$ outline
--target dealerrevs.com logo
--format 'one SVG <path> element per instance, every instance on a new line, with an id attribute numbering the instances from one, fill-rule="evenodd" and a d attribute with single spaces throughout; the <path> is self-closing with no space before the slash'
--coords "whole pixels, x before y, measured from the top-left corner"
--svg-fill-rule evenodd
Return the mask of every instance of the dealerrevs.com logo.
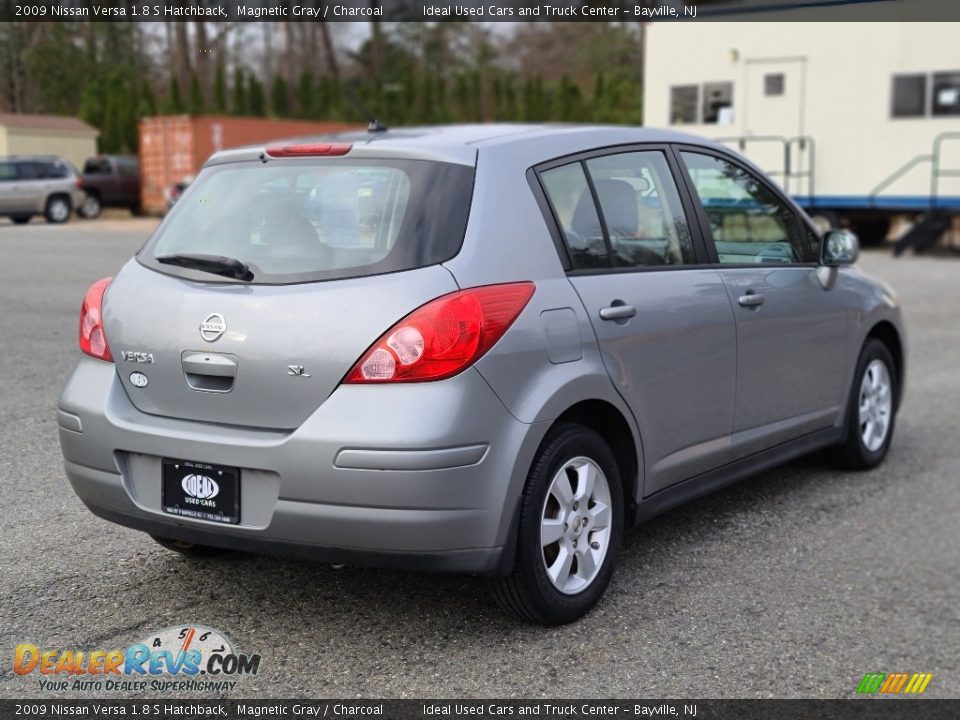
<path id="1" fill-rule="evenodd" d="M 87 690 L 124 692 L 229 691 L 237 685 L 236 678 L 258 674 L 261 663 L 261 655 L 239 653 L 230 639 L 223 632 L 195 624 L 171 627 L 152 634 L 124 649 L 104 649 L 44 648 L 29 642 L 17 644 L 14 654 L 14 671 L 21 676 L 37 675 L 41 691 L 83 691 Z"/>

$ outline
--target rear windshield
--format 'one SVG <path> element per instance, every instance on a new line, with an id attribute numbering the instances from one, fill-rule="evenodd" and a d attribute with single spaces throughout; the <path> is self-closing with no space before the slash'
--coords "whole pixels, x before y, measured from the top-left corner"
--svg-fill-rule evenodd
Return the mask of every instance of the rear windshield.
<path id="1" fill-rule="evenodd" d="M 281 284 L 357 277 L 412 269 L 447 261 L 459 252 L 465 231 L 472 191 L 473 168 L 431 161 L 333 158 L 312 160 L 300 159 L 218 165 L 205 169 L 172 208 L 171 214 L 137 257 L 143 263 L 162 272 L 206 281 L 238 282 L 177 265 L 156 262 L 157 258 L 175 255 L 214 255 L 243 261 L 253 274 L 253 283 Z"/>

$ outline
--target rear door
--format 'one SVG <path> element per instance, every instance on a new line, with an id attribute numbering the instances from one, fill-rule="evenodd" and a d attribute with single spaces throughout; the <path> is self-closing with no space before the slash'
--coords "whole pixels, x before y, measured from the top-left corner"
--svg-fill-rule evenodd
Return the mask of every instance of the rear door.
<path id="1" fill-rule="evenodd" d="M 742 456 L 833 424 L 840 411 L 846 367 L 847 330 L 850 304 L 840 288 L 825 289 L 818 278 L 814 244 L 818 241 L 789 202 L 758 174 L 729 156 L 700 148 L 678 148 L 700 215 L 712 261 L 719 268 L 736 317 L 738 358 L 736 411 L 734 420 L 735 442 Z"/>
<path id="2" fill-rule="evenodd" d="M 22 161 L 15 163 L 17 169 L 17 179 L 13 193 L 16 210 L 27 212 L 38 212 L 43 210 L 47 194 L 52 187 L 51 181 L 48 177 L 47 163 L 40 161 Z"/>
<path id="3" fill-rule="evenodd" d="M 725 462 L 733 422 L 736 364 L 735 328 L 731 307 L 718 271 L 698 265 L 702 252 L 686 218 L 685 205 L 673 176 L 674 162 L 666 148 L 643 146 L 632 150 L 590 155 L 548 163 L 537 171 L 566 244 L 570 267 L 569 278 L 589 313 L 609 375 L 635 415 L 642 439 L 645 462 L 644 495 L 648 495 Z"/>

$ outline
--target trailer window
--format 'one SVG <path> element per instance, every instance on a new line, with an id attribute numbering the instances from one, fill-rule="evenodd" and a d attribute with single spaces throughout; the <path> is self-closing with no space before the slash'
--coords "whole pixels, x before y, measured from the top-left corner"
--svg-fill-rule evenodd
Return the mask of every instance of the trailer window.
<path id="1" fill-rule="evenodd" d="M 703 86 L 703 123 L 710 124 L 729 124 L 733 122 L 733 84 L 728 82 L 708 83 Z"/>
<path id="2" fill-rule="evenodd" d="M 713 82 L 700 85 L 683 85 L 670 87 L 670 124 L 729 124 L 733 122 L 733 82 Z"/>
<path id="3" fill-rule="evenodd" d="M 960 72 L 946 72 L 933 74 L 932 112 L 933 116 L 953 116 L 960 115 Z"/>
<path id="4" fill-rule="evenodd" d="M 676 86 L 671 88 L 671 124 L 688 124 L 697 122 L 698 97 L 699 89 L 697 85 L 688 85 L 684 86 Z"/>
<path id="5" fill-rule="evenodd" d="M 894 75 L 893 83 L 892 116 L 901 118 L 908 117 L 923 117 L 926 112 L 926 87 L 927 79 L 925 74 L 912 74 L 910 75 Z"/>
<path id="6" fill-rule="evenodd" d="M 781 96 L 784 94 L 785 82 L 785 77 L 783 73 L 776 73 L 772 74 L 766 74 L 764 77 L 764 94 L 767 96 Z"/>

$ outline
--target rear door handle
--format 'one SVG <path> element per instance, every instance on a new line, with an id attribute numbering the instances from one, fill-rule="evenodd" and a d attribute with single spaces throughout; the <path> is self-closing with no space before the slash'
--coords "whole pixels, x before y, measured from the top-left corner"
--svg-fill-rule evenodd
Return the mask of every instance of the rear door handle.
<path id="1" fill-rule="evenodd" d="M 763 296 L 760 294 L 752 291 L 748 291 L 737 299 L 740 305 L 746 307 L 757 307 L 763 304 L 764 300 Z"/>
<path id="2" fill-rule="evenodd" d="M 622 302 L 618 303 L 616 301 L 609 306 L 600 308 L 599 315 L 602 320 L 619 320 L 631 318 L 636 315 L 636 308 L 632 305 L 623 304 Z"/>

